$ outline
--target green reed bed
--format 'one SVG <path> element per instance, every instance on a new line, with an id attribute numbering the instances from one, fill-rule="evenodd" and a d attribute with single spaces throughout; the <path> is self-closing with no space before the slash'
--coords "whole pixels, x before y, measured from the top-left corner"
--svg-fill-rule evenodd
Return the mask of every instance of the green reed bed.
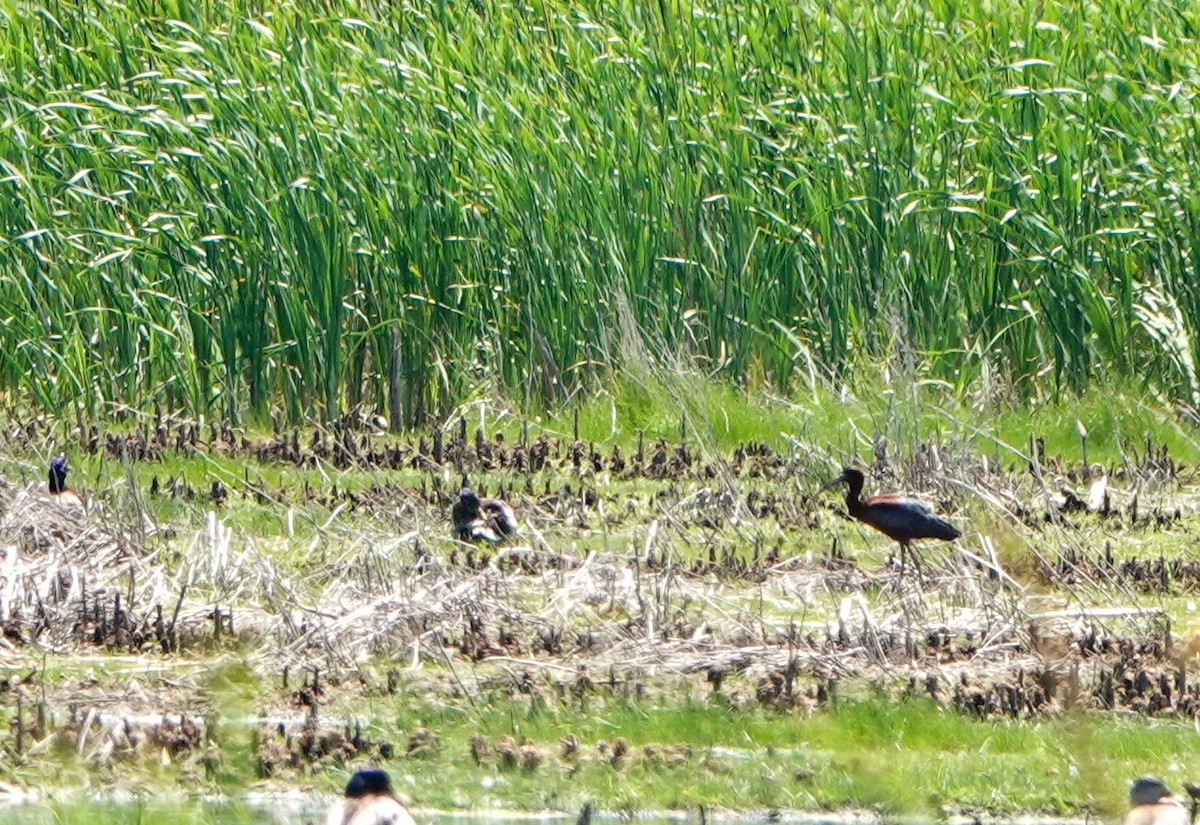
<path id="1" fill-rule="evenodd" d="M 1083 387 L 1097 377 L 1137 378 L 1183 402 L 1196 403 L 1200 283 L 1193 270 L 1200 219 L 1194 113 L 1199 12 L 1165 2 L 1048 4 L 1036 12 L 1004 4 L 941 2 L 595 2 L 481 3 L 65 2 L 0 6 L 0 385 L 45 406 L 96 418 L 112 402 L 221 414 L 329 414 L 362 401 L 410 423 L 496 391 L 532 405 L 553 403 L 610 378 L 621 366 L 686 366 L 740 380 L 785 386 L 888 357 L 903 378 L 922 373 L 965 390 L 1034 396 Z"/>

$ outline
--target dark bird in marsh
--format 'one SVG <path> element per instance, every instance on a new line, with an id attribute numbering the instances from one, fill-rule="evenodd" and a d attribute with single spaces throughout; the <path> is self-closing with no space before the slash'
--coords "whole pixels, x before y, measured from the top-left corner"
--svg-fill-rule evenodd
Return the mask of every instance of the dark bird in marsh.
<path id="1" fill-rule="evenodd" d="M 74 490 L 66 486 L 66 479 L 68 471 L 67 459 L 62 455 L 51 459 L 49 470 L 49 489 L 51 500 L 63 507 L 81 512 L 86 509 L 82 497 Z"/>
<path id="2" fill-rule="evenodd" d="M 486 541 L 492 543 L 497 543 L 518 533 L 518 526 L 512 508 L 502 500 L 489 498 L 482 498 L 468 488 L 464 487 L 452 509 L 452 519 L 456 536 L 463 541 Z"/>
<path id="3" fill-rule="evenodd" d="M 326 825 L 415 825 L 413 818 L 405 806 L 395 795 L 388 774 L 383 770 L 372 768 L 358 770 L 348 782 L 343 798 L 332 806 L 326 819 Z"/>
<path id="4" fill-rule="evenodd" d="M 901 570 L 912 541 L 930 538 L 948 541 L 961 537 L 961 531 L 948 521 L 935 514 L 921 501 L 897 495 L 877 495 L 864 500 L 861 496 L 864 483 L 864 474 L 857 466 L 845 467 L 840 476 L 830 482 L 826 486 L 844 483 L 848 486 L 845 501 L 850 515 L 857 520 L 883 533 L 901 545 Z"/>
<path id="5" fill-rule="evenodd" d="M 1172 794 L 1161 780 L 1153 777 L 1141 777 L 1134 782 L 1130 790 L 1130 809 L 1125 820 L 1125 825 L 1191 825 L 1195 811 L 1195 795 L 1190 808 L 1180 799 Z M 1188 786 L 1189 794 L 1193 794 L 1192 787 Z"/>

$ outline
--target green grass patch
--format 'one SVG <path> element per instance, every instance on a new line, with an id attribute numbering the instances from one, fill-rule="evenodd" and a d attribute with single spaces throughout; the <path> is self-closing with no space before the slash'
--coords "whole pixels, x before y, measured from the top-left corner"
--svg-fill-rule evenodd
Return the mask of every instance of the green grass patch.
<path id="1" fill-rule="evenodd" d="M 505 774 L 507 804 L 548 804 L 559 808 L 592 797 L 606 806 L 684 807 L 702 804 L 712 807 L 874 808 L 884 812 L 941 815 L 943 806 L 996 812 L 1035 811 L 1051 814 L 1079 814 L 1085 810 L 1113 813 L 1124 804 L 1126 781 L 1149 771 L 1181 781 L 1179 768 L 1200 754 L 1191 726 L 1084 715 L 1030 722 L 979 722 L 918 699 L 899 703 L 849 699 L 831 710 L 783 715 L 760 709 L 732 709 L 716 699 L 682 704 L 594 703 L 589 709 L 559 708 L 552 712 L 497 708 L 494 700 L 482 714 L 433 716 L 405 713 L 394 720 L 399 728 L 426 723 L 441 731 L 449 758 L 461 775 L 450 795 L 418 770 L 405 771 L 412 777 L 411 795 L 434 804 L 462 804 L 461 795 L 477 795 L 478 773 L 456 741 L 456 733 L 522 737 L 553 753 L 564 730 L 577 736 L 585 754 L 603 740 L 611 746 L 620 737 L 631 745 L 628 769 L 597 758 L 564 769 L 547 760 L 546 773 L 571 777 L 548 795 L 536 772 Z M 665 766 L 643 754 L 646 745 L 688 747 L 691 755 L 679 765 Z M 471 804 L 488 803 L 486 793 Z"/>
<path id="2" fill-rule="evenodd" d="M 17 807 L 4 810 L 5 821 L 14 825 L 108 825 L 146 825 L 157 822 L 169 822 L 181 825 L 249 825 L 281 822 L 277 814 L 270 811 L 247 807 L 239 803 L 218 803 L 143 801 L 127 802 L 87 802 L 66 799 L 52 803 Z"/>
<path id="3" fill-rule="evenodd" d="M 1031 721 L 979 721 L 923 700 L 846 699 L 814 712 L 778 713 L 758 707 L 733 707 L 720 695 L 698 696 L 655 690 L 644 699 L 592 696 L 585 701 L 538 701 L 494 695 L 478 706 L 443 697 L 433 700 L 416 686 L 393 697 L 380 696 L 328 707 L 328 714 L 347 712 L 372 737 L 402 741 L 421 727 L 437 733 L 436 743 L 416 755 L 385 762 L 403 796 L 416 806 L 446 809 L 575 810 L 589 798 L 607 812 L 706 808 L 830 810 L 857 809 L 940 818 L 953 811 L 1113 816 L 1123 809 L 1128 781 L 1144 773 L 1159 774 L 1178 787 L 1190 777 L 1185 766 L 1200 758 L 1200 746 L 1189 724 L 1082 713 Z M 126 762 L 118 784 L 152 796 L 177 782 L 173 769 Z M 308 780 L 323 792 L 337 793 L 354 765 L 332 765 Z M 243 747 L 223 738 L 218 745 L 223 763 L 241 776 L 236 785 L 254 782 L 247 760 L 225 751 Z M 238 808 L 194 815 L 196 822 L 253 822 L 252 814 Z M 229 788 L 230 776 L 191 777 L 192 794 Z M 10 766 L 5 778 L 35 784 L 52 780 L 52 773 Z M 490 749 L 480 765 L 472 759 L 471 736 L 485 736 Z M 501 755 L 506 743 L 538 754 L 532 762 L 524 754 L 507 765 Z M 564 756 L 559 739 L 574 736 L 579 750 Z M 145 805 L 122 808 L 129 817 Z M 25 822 L 43 822 L 27 812 Z"/>

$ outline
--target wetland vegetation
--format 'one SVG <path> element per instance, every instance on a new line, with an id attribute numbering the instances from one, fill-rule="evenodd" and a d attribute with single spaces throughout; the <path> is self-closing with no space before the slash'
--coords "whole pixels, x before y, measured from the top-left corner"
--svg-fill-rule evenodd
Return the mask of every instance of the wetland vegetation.
<path id="1" fill-rule="evenodd" d="M 1179 789 L 1197 755 L 1200 561 L 1195 556 L 1200 279 L 1195 278 L 1197 11 L 1170 3 L 845 2 L 432 2 L 0 2 L 0 750 L 0 790 L 52 799 L 18 813 L 30 821 L 258 821 L 250 794 L 336 792 L 353 766 L 381 762 L 416 809 L 607 811 L 865 811 L 888 815 L 1117 815 L 1130 777 L 1154 771 Z M 965 533 L 955 544 L 922 549 L 922 576 L 902 575 L 891 542 L 847 519 L 839 495 L 820 486 L 855 458 L 870 466 L 869 491 L 923 493 Z M 460 543 L 450 533 L 449 510 L 462 483 L 512 502 L 523 532 L 498 548 Z M 90 508 L 69 513 L 46 498 L 46 464 L 61 451 Z"/>
<path id="2" fill-rule="evenodd" d="M 886 814 L 1112 814 L 1122 809 L 1125 777 L 1153 770 L 1181 783 L 1193 757 L 1200 684 L 1191 672 L 1200 626 L 1194 599 L 1200 571 L 1189 550 L 1197 529 L 1186 431 L 1165 443 L 1134 439 L 1143 418 L 1117 419 L 1105 399 L 1071 408 L 1114 434 L 1088 443 L 1089 456 L 1111 465 L 1105 505 L 1087 510 L 1094 469 L 1073 458 L 1027 452 L 998 438 L 1002 420 L 955 427 L 930 404 L 920 420 L 845 397 L 842 408 L 856 440 L 843 451 L 809 440 L 758 432 L 780 419 L 750 412 L 768 398 L 723 401 L 747 439 L 725 447 L 719 432 L 687 427 L 673 436 L 592 439 L 595 413 L 559 422 L 517 424 L 502 414 L 475 431 L 464 422 L 395 438 L 357 419 L 276 434 L 162 419 L 83 436 L 72 479 L 92 500 L 85 517 L 44 502 L 43 455 L 60 440 L 56 423 L 10 422 L 0 433 L 3 486 L 0 544 L 16 549 L 4 568 L 0 713 L 8 722 L 3 782 L 60 794 L 60 806 L 87 789 L 144 797 L 176 792 L 240 799 L 249 792 L 333 793 L 357 763 L 380 761 L 418 809 L 576 811 L 590 799 L 607 811 L 864 809 Z M 892 543 L 846 518 L 838 493 L 819 489 L 855 449 L 873 459 L 872 487 L 921 490 L 967 533 L 955 545 L 923 548 L 922 576 L 901 573 Z M 520 538 L 492 549 L 455 540 L 449 512 L 464 475 L 478 490 L 511 500 L 523 528 Z M 937 435 L 898 460 L 891 445 L 935 419 Z M 650 421 L 680 408 L 667 397 Z"/>

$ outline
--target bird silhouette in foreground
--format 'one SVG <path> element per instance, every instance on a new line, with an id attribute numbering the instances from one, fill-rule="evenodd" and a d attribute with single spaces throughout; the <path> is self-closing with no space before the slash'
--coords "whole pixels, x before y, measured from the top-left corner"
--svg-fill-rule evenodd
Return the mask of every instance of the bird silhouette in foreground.
<path id="1" fill-rule="evenodd" d="M 1194 797 L 1190 808 L 1179 798 L 1173 795 L 1161 780 L 1153 777 L 1141 777 L 1134 782 L 1130 790 L 1130 809 L 1125 820 L 1125 825 L 1190 825 L 1194 816 L 1196 800 L 1192 785 L 1188 787 L 1189 794 Z"/>
<path id="2" fill-rule="evenodd" d="M 858 467 L 850 466 L 826 486 L 843 483 L 848 485 L 845 501 L 850 515 L 857 520 L 874 528 L 898 542 L 901 547 L 901 573 L 904 569 L 906 557 L 910 551 L 910 545 L 914 540 L 931 538 L 949 541 L 962 536 L 961 531 L 949 522 L 935 514 L 921 501 L 897 495 L 879 495 L 862 500 L 861 495 L 864 483 L 864 474 Z M 914 550 L 913 561 L 918 562 Z"/>
<path id="3" fill-rule="evenodd" d="M 67 459 L 62 455 L 51 459 L 49 471 L 49 489 L 51 500 L 63 507 L 81 512 L 86 509 L 82 498 L 77 492 L 66 486 L 66 479 L 68 471 Z"/>
<path id="4" fill-rule="evenodd" d="M 380 769 L 371 768 L 357 771 L 348 782 L 343 798 L 332 806 L 326 819 L 326 825 L 415 825 L 412 817 L 403 803 L 395 796 L 388 774 Z"/>
<path id="5" fill-rule="evenodd" d="M 482 498 L 464 486 L 451 510 L 455 534 L 462 541 L 486 541 L 490 543 L 497 543 L 517 533 L 518 527 L 512 507 L 500 499 Z"/>

